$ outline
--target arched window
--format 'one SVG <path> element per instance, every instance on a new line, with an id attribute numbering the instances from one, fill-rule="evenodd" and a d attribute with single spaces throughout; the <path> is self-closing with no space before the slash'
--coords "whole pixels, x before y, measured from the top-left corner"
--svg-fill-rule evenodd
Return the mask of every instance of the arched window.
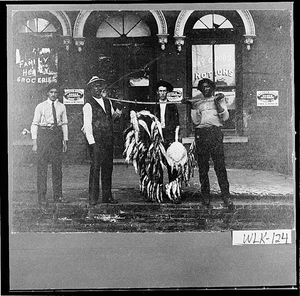
<path id="1" fill-rule="evenodd" d="M 25 21 L 25 23 L 20 26 L 19 33 L 50 33 L 57 32 L 57 31 L 53 24 L 48 21 L 48 20 L 41 18 L 35 17 L 37 18 L 28 19 L 30 20 Z"/>
<path id="2" fill-rule="evenodd" d="M 216 93 L 221 92 L 225 94 L 227 101 L 227 105 L 230 115 L 229 120 L 224 123 L 224 130 L 229 133 L 241 134 L 242 131 L 237 118 L 242 118 L 239 114 L 243 111 L 238 108 L 241 104 L 237 102 L 239 95 L 240 88 L 237 68 L 240 48 L 240 44 L 238 36 L 238 32 L 232 20 L 236 20 L 233 15 L 225 12 L 214 13 L 196 12 L 189 22 L 190 29 L 189 34 L 190 39 L 191 69 L 191 96 L 195 99 L 200 98 L 203 94 L 197 89 L 198 81 L 204 78 L 208 78 L 216 83 Z"/>
<path id="3" fill-rule="evenodd" d="M 151 36 L 151 31 L 147 25 L 140 16 L 127 12 L 122 12 L 121 15 L 117 15 L 109 16 L 101 23 L 98 29 L 96 36 L 98 38 L 106 38 L 127 37 L 146 37 Z"/>
<path id="4" fill-rule="evenodd" d="M 209 14 L 200 18 L 195 24 L 193 28 L 194 29 L 233 29 L 233 27 L 231 23 L 228 19 L 221 15 L 217 14 Z"/>

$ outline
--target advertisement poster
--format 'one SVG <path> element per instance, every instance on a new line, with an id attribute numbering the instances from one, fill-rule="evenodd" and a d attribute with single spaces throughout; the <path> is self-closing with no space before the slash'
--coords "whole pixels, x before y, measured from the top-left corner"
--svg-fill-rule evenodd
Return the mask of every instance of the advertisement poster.
<path id="1" fill-rule="evenodd" d="M 65 89 L 64 92 L 63 99 L 63 103 L 68 105 L 73 104 L 84 104 L 84 89 Z"/>
<path id="2" fill-rule="evenodd" d="M 257 91 L 257 106 L 279 106 L 279 104 L 278 91 Z"/>
<path id="3" fill-rule="evenodd" d="M 169 101 L 181 101 L 183 97 L 183 88 L 174 88 L 173 91 L 168 93 L 167 97 Z"/>

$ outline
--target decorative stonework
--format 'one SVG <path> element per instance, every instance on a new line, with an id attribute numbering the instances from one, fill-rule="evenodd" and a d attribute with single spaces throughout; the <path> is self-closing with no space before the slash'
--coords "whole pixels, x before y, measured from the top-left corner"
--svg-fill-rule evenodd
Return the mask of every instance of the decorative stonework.
<path id="1" fill-rule="evenodd" d="M 179 14 L 176 21 L 174 31 L 174 37 L 184 36 L 184 31 L 185 25 L 188 19 L 193 12 L 193 10 L 182 10 Z"/>
<path id="2" fill-rule="evenodd" d="M 81 52 L 85 43 L 85 38 L 83 37 L 76 37 L 78 38 L 74 38 L 75 45 L 77 46 L 79 52 Z"/>
<path id="3" fill-rule="evenodd" d="M 70 20 L 68 16 L 65 12 L 61 11 L 55 11 L 51 10 L 50 12 L 58 19 L 62 27 L 63 32 L 63 36 L 72 36 L 72 33 L 71 24 Z"/>
<path id="4" fill-rule="evenodd" d="M 165 45 L 167 42 L 167 40 L 168 34 L 157 34 L 158 38 L 159 45 L 160 43 L 161 45 L 161 49 L 164 50 L 165 50 Z"/>
<path id="5" fill-rule="evenodd" d="M 71 43 L 72 43 L 72 36 L 63 36 L 63 43 L 67 51 L 69 51 Z"/>
<path id="6" fill-rule="evenodd" d="M 182 47 L 184 44 L 184 40 L 185 36 L 174 36 L 175 40 L 175 44 L 177 47 L 177 49 L 180 53 L 182 49 Z"/>

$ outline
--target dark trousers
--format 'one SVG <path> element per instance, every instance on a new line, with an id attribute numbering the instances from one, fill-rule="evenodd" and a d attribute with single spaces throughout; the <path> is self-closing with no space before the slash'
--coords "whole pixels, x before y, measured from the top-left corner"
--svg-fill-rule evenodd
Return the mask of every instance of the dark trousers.
<path id="1" fill-rule="evenodd" d="M 196 149 L 198 165 L 199 169 L 199 178 L 201 186 L 201 192 L 204 197 L 209 197 L 210 189 L 210 184 L 208 175 L 209 169 L 209 160 L 211 156 L 214 164 L 214 168 L 218 181 L 222 196 L 225 196 L 229 194 L 229 185 L 225 163 L 225 159 L 223 143 L 223 133 L 220 127 L 214 127 L 196 129 L 195 132 Z"/>
<path id="2" fill-rule="evenodd" d="M 94 145 L 89 145 L 89 151 L 91 162 L 89 180 L 89 201 L 98 201 L 100 189 L 99 185 L 100 179 L 100 169 L 101 171 L 102 200 L 106 201 L 112 197 L 111 189 L 112 183 L 113 159 L 113 145 L 111 140 L 106 141 L 104 138 L 99 144 L 99 142 Z"/>
<path id="3" fill-rule="evenodd" d="M 51 164 L 52 168 L 52 175 L 53 195 L 54 201 L 62 197 L 62 152 L 63 146 L 62 142 L 63 138 L 61 127 L 56 128 L 58 129 L 53 130 L 49 129 L 45 129 L 39 128 L 38 132 L 37 145 L 37 184 L 38 200 L 41 201 L 45 200 L 47 189 L 47 178 L 48 164 Z"/>

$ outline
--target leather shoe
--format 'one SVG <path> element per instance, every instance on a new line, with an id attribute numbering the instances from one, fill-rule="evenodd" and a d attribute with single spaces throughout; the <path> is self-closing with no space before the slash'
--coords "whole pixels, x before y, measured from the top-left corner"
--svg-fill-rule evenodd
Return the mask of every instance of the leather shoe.
<path id="1" fill-rule="evenodd" d="M 92 206 L 97 205 L 97 201 L 93 200 L 88 203 Z"/>
<path id="2" fill-rule="evenodd" d="M 118 203 L 118 201 L 112 198 L 108 198 L 110 199 L 103 199 L 103 203 L 107 203 L 116 204 Z"/>
<path id="3" fill-rule="evenodd" d="M 178 199 L 176 199 L 172 202 L 175 204 L 181 204 L 181 200 L 177 198 Z"/>
<path id="4" fill-rule="evenodd" d="M 233 208 L 234 205 L 230 197 L 231 196 L 226 196 L 228 195 L 224 196 L 223 195 L 222 199 L 225 207 L 232 208 Z"/>
<path id="5" fill-rule="evenodd" d="M 210 200 L 209 196 L 203 196 L 202 203 L 202 205 L 207 206 L 211 205 L 210 204 Z"/>

